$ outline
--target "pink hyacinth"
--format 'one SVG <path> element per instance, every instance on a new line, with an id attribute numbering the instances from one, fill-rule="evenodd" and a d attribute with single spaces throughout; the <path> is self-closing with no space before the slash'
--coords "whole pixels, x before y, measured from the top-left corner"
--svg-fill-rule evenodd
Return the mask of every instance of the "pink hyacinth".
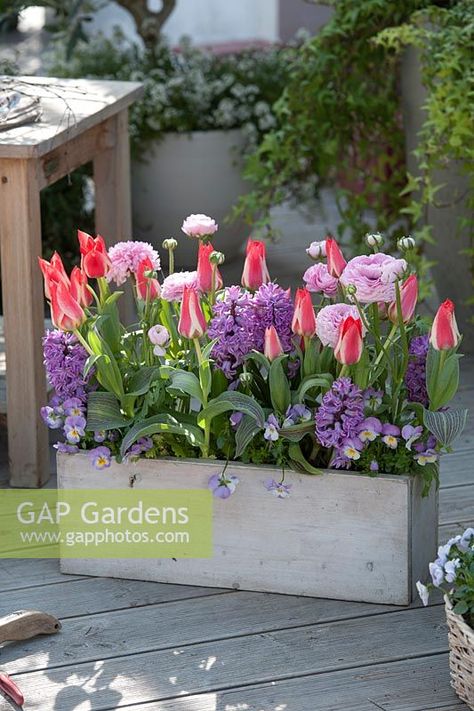
<path id="1" fill-rule="evenodd" d="M 107 280 L 115 282 L 119 286 L 123 284 L 129 276 L 137 274 L 140 263 L 149 258 L 153 270 L 160 270 L 160 258 L 158 253 L 149 243 L 129 240 L 117 243 L 109 249 L 108 254 L 111 263 L 111 267 L 107 274 Z"/>
<path id="2" fill-rule="evenodd" d="M 340 326 L 348 316 L 352 316 L 355 320 L 359 318 L 359 314 L 356 306 L 341 303 L 326 306 L 318 312 L 316 322 L 316 333 L 324 346 L 328 345 L 335 349 L 338 342 Z"/>
<path id="3" fill-rule="evenodd" d="M 401 278 L 408 265 L 404 259 L 397 259 L 382 253 L 359 256 L 349 261 L 340 277 L 340 282 L 346 287 L 352 284 L 356 289 L 356 298 L 362 303 L 385 302 L 391 302 L 395 300 L 395 281 Z"/>
<path id="4" fill-rule="evenodd" d="M 177 302 L 182 300 L 185 286 L 197 289 L 197 271 L 183 271 L 181 272 L 175 272 L 164 279 L 161 289 L 161 296 L 165 301 L 172 302 Z"/>
<path id="5" fill-rule="evenodd" d="M 321 262 L 320 262 L 313 265 L 306 270 L 303 276 L 306 287 L 310 292 L 321 293 L 328 297 L 334 297 L 337 293 L 338 283 L 338 279 L 330 275 L 326 264 Z"/>

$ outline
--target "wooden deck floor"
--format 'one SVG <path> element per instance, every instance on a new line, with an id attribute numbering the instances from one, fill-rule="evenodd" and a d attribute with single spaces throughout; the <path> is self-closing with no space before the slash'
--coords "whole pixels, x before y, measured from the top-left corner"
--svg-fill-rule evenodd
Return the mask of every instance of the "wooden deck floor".
<path id="1" fill-rule="evenodd" d="M 60 617 L 64 630 L 56 637 L 9 644 L 0 649 L 0 667 L 12 675 L 25 693 L 25 711 L 101 711 L 126 708 L 130 711 L 377 711 L 450 711 L 466 709 L 450 689 L 444 609 L 439 598 L 427 609 L 415 602 L 409 609 L 374 605 L 192 587 L 60 575 L 56 561 L 0 561 L 0 615 L 22 608 L 40 608 Z M 457 447 L 457 452 L 443 461 L 440 518 L 440 541 L 474 521 L 474 482 L 471 460 L 474 449 L 474 425 L 471 420 Z M 474 404 L 474 364 L 468 362 L 458 404 Z M 0 699 L 0 709 L 12 708 Z"/>

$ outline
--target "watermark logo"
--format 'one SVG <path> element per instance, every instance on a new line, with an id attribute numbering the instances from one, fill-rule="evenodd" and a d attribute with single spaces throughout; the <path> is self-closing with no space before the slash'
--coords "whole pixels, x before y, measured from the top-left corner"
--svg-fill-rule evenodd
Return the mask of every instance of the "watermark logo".
<path id="1" fill-rule="evenodd" d="M 3 490 L 0 494 L 0 557 L 19 558 L 208 558 L 213 556 L 212 533 L 212 494 L 207 490 L 142 490 L 129 488 L 125 490 Z"/>

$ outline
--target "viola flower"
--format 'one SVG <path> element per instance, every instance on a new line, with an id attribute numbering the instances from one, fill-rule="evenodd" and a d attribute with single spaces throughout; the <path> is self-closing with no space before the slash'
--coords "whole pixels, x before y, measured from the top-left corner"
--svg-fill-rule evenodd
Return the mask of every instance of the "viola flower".
<path id="1" fill-rule="evenodd" d="M 359 439 L 364 443 L 373 441 L 381 434 L 382 430 L 382 423 L 378 418 L 374 417 L 368 417 L 360 424 L 360 428 L 358 434 Z"/>
<path id="2" fill-rule="evenodd" d="M 298 404 L 294 405 L 290 405 L 287 409 L 282 427 L 288 427 L 293 426 L 301 422 L 306 422 L 312 420 L 312 414 L 311 410 L 302 404 Z"/>
<path id="3" fill-rule="evenodd" d="M 428 464 L 437 463 L 439 456 L 435 449 L 426 449 L 425 451 L 414 454 L 414 458 L 420 466 L 425 466 Z"/>
<path id="4" fill-rule="evenodd" d="M 326 257 L 326 239 L 321 241 L 315 241 L 310 244 L 310 246 L 305 250 L 309 257 L 315 261 L 323 257 Z"/>
<path id="5" fill-rule="evenodd" d="M 303 281 L 305 282 L 307 290 L 314 293 L 322 293 L 328 297 L 332 297 L 336 296 L 338 287 L 338 279 L 330 275 L 327 265 L 321 262 L 310 266 L 305 272 L 303 276 Z"/>
<path id="6" fill-rule="evenodd" d="M 443 567 L 439 566 L 436 562 L 431 562 L 429 565 L 429 570 L 432 580 L 434 586 L 439 587 L 445 580 L 444 571 Z"/>
<path id="7" fill-rule="evenodd" d="M 149 259 L 152 270 L 157 271 L 160 269 L 160 258 L 158 253 L 149 243 L 131 240 L 117 243 L 108 250 L 108 254 L 111 264 L 110 268 L 106 276 L 108 282 L 112 281 L 118 286 L 122 285 L 131 276 L 137 274 L 140 265 L 143 261 Z"/>
<path id="8" fill-rule="evenodd" d="M 102 470 L 111 466 L 111 452 L 109 448 L 105 446 L 100 446 L 95 448 L 94 448 L 89 451 L 89 458 L 93 466 L 98 470 Z"/>
<path id="9" fill-rule="evenodd" d="M 270 414 L 264 424 L 265 429 L 264 432 L 264 438 L 269 441 L 277 441 L 279 438 L 279 424 L 278 420 L 274 414 Z"/>
<path id="10" fill-rule="evenodd" d="M 382 427 L 382 441 L 391 449 L 396 449 L 398 445 L 398 438 L 400 435 L 400 428 L 394 425 L 388 424 L 384 424 Z"/>
<path id="11" fill-rule="evenodd" d="M 291 325 L 293 316 L 293 306 L 290 291 L 283 289 L 275 283 L 262 284 L 253 297 L 253 304 L 255 312 L 254 322 L 256 326 L 256 341 L 254 347 L 256 350 L 263 351 L 265 329 L 274 326 L 279 337 L 284 352 L 289 353 L 293 348 L 293 334 L 291 329 Z"/>
<path id="12" fill-rule="evenodd" d="M 429 601 L 429 591 L 427 587 L 419 581 L 416 584 L 417 590 L 421 600 L 424 606 L 427 606 Z"/>
<path id="13" fill-rule="evenodd" d="M 100 443 L 104 442 L 107 438 L 107 431 L 105 430 L 99 430 L 94 432 L 94 441 L 98 443 Z"/>
<path id="14" fill-rule="evenodd" d="M 362 449 L 362 445 L 361 441 L 356 438 L 352 439 L 347 439 L 342 448 L 342 454 L 348 459 L 352 460 L 356 460 L 360 459 L 360 450 Z"/>
<path id="15" fill-rule="evenodd" d="M 368 388 L 363 391 L 363 396 L 365 405 L 369 410 L 375 411 L 382 404 L 383 396 L 383 391 L 372 388 Z"/>
<path id="16" fill-rule="evenodd" d="M 82 416 L 71 416 L 66 418 L 64 426 L 64 433 L 67 439 L 70 444 L 77 444 L 85 434 L 86 419 Z"/>
<path id="17" fill-rule="evenodd" d="M 447 561 L 444 566 L 446 582 L 450 583 L 450 584 L 454 582 L 456 577 L 457 571 L 461 563 L 459 558 Z"/>
<path id="18" fill-rule="evenodd" d="M 376 254 L 358 256 L 349 261 L 343 271 L 340 278 L 341 284 L 346 287 L 351 286 L 355 287 L 357 299 L 362 303 L 391 302 L 395 301 L 395 281 L 401 278 L 407 267 L 405 259 L 397 259 L 382 253 L 374 253 Z"/>
<path id="19" fill-rule="evenodd" d="M 166 353 L 166 349 L 170 342 L 170 336 L 169 332 L 165 326 L 158 324 L 151 327 L 148 331 L 148 337 L 151 343 L 154 345 L 153 352 L 155 356 L 164 356 Z"/>
<path id="20" fill-rule="evenodd" d="M 375 459 L 370 462 L 369 469 L 372 472 L 378 472 L 379 470 L 379 465 L 377 461 Z"/>
<path id="21" fill-rule="evenodd" d="M 232 286 L 225 289 L 213 306 L 213 315 L 209 325 L 208 335 L 211 340 L 218 339 L 212 350 L 212 356 L 218 368 L 222 370 L 227 378 L 231 380 L 236 377 L 237 370 L 243 363 L 246 356 L 254 349 L 259 350 L 258 346 L 263 346 L 263 338 L 260 342 L 260 329 L 257 325 L 257 319 L 251 294 L 237 286 Z"/>
<path id="22" fill-rule="evenodd" d="M 360 427 L 364 419 L 364 404 L 361 390 L 348 377 L 339 377 L 332 385 L 330 389 L 324 396 L 315 416 L 315 426 L 316 438 L 319 443 L 328 448 L 342 449 L 348 439 L 357 439 Z"/>
<path id="23" fill-rule="evenodd" d="M 137 440 L 126 452 L 124 457 L 124 461 L 133 460 L 139 457 L 140 455 L 153 448 L 153 440 L 149 437 L 144 437 Z"/>
<path id="24" fill-rule="evenodd" d="M 462 535 L 457 537 L 457 546 L 461 551 L 465 552 L 474 546 L 474 540 L 473 542 L 474 534 L 474 528 L 469 527 L 464 531 Z"/>
<path id="25" fill-rule="evenodd" d="M 83 416 L 85 407 L 83 402 L 80 398 L 74 397 L 76 398 L 69 398 L 65 400 L 62 406 L 64 413 L 68 416 Z"/>
<path id="26" fill-rule="evenodd" d="M 402 437 L 405 441 L 406 449 L 411 450 L 412 444 L 422 436 L 423 432 L 423 428 L 421 425 L 415 427 L 409 424 L 407 424 L 402 428 L 401 433 Z"/>
<path id="27" fill-rule="evenodd" d="M 190 214 L 183 222 L 181 229 L 183 233 L 190 237 L 197 238 L 199 239 L 212 236 L 218 229 L 218 225 L 215 220 L 208 216 L 203 214 Z"/>
<path id="28" fill-rule="evenodd" d="M 215 474 L 210 477 L 208 483 L 208 487 L 217 498 L 226 499 L 230 497 L 234 493 L 239 481 L 238 476 L 224 473 L 219 474 Z"/>
<path id="29" fill-rule="evenodd" d="M 233 430 L 236 430 L 240 424 L 243 418 L 243 413 L 241 412 L 235 411 L 237 412 L 233 412 L 231 416 L 229 417 L 229 421 Z"/>
<path id="30" fill-rule="evenodd" d="M 58 429 L 62 427 L 64 423 L 64 420 L 62 416 L 56 412 L 55 408 L 49 406 L 45 406 L 40 409 L 40 413 L 43 420 L 49 429 Z"/>
<path id="31" fill-rule="evenodd" d="M 274 479 L 268 479 L 264 484 L 265 488 L 276 497 L 282 499 L 286 498 L 290 496 L 292 484 L 287 485 L 283 483 L 283 481 L 278 482 Z"/>
<path id="32" fill-rule="evenodd" d="M 426 386 L 426 360 L 429 347 L 429 338 L 427 334 L 413 338 L 410 342 L 409 349 L 409 360 L 405 376 L 405 382 L 408 392 L 408 397 L 410 401 L 420 403 L 426 407 L 429 402 Z"/>
<path id="33" fill-rule="evenodd" d="M 57 443 L 52 446 L 57 450 L 57 452 L 65 454 L 74 454 L 78 452 L 80 448 L 76 445 L 69 444 L 64 442 L 57 442 Z"/>
<path id="34" fill-rule="evenodd" d="M 324 307 L 318 312 L 316 320 L 316 333 L 323 345 L 325 346 L 329 345 L 334 349 L 338 343 L 341 324 L 350 316 L 355 319 L 359 319 L 359 313 L 356 306 L 342 303 L 328 305 Z M 362 336 L 366 333 L 363 327 Z"/>

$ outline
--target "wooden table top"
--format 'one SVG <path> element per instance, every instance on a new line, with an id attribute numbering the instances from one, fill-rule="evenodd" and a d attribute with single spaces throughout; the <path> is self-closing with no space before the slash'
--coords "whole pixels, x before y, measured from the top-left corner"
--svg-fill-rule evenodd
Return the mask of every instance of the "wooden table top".
<path id="1" fill-rule="evenodd" d="M 40 97 L 42 115 L 38 121 L 6 130 L 0 132 L 0 158 L 38 158 L 67 142 L 84 131 L 98 124 L 119 112 L 143 95 L 143 86 L 137 82 L 129 82 L 77 79 L 60 79 L 49 77 L 20 77 L 0 76 L 0 90 L 7 89 L 23 92 L 29 96 Z"/>

